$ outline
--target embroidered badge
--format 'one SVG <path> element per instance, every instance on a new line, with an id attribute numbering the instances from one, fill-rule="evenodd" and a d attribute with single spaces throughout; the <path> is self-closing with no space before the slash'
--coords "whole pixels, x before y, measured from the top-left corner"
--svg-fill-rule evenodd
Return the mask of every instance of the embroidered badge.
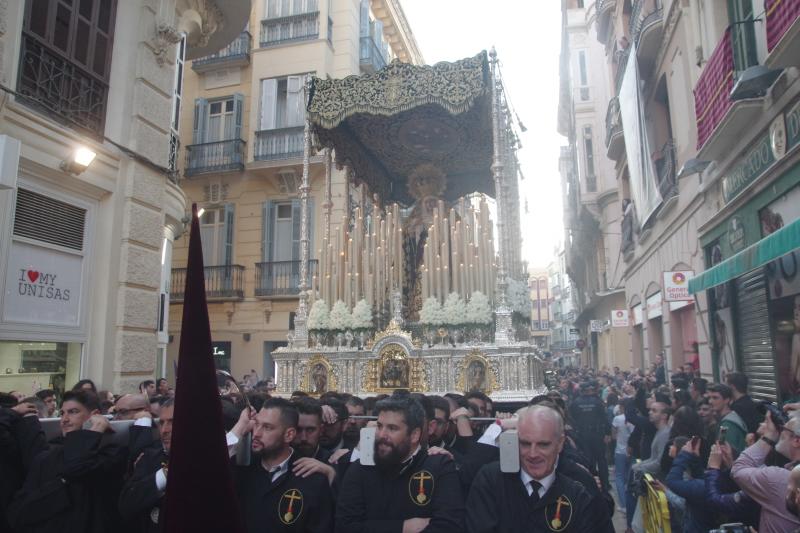
<path id="1" fill-rule="evenodd" d="M 286 525 L 291 525 L 298 519 L 302 512 L 303 508 L 303 497 L 302 492 L 297 489 L 290 489 L 283 493 L 279 502 L 278 514 L 280 521 Z"/>
<path id="2" fill-rule="evenodd" d="M 424 470 L 411 475 L 409 482 L 409 494 L 412 502 L 420 506 L 425 506 L 430 502 L 433 495 L 434 485 L 434 476 L 428 471 Z"/>
<path id="3" fill-rule="evenodd" d="M 151 510 L 150 514 L 150 518 L 151 520 L 154 524 L 158 524 L 159 522 L 159 517 L 160 511 L 158 507 L 156 507 Z"/>
<path id="4" fill-rule="evenodd" d="M 564 531 L 568 526 L 572 517 L 572 503 L 564 494 L 558 497 L 555 503 L 548 504 L 545 508 L 545 519 L 547 527 L 552 531 L 557 532 Z"/>

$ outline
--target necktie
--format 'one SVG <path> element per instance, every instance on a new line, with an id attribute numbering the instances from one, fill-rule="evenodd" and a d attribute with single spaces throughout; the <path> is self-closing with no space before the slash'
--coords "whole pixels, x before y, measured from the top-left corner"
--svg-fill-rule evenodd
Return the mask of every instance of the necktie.
<path id="1" fill-rule="evenodd" d="M 540 498 L 539 493 L 539 489 L 543 486 L 538 481 L 532 480 L 529 484 L 533 490 L 530 496 L 530 500 L 534 505 L 538 502 Z"/>

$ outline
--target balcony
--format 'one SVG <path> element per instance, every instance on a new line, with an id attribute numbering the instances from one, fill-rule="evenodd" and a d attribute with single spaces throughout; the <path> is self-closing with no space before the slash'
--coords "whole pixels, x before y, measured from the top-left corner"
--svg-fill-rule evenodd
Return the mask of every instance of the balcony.
<path id="1" fill-rule="evenodd" d="M 300 261 L 279 261 L 275 262 L 264 262 L 256 264 L 256 282 L 255 295 L 261 297 L 293 297 L 299 295 L 300 269 Z M 309 288 L 313 277 L 317 275 L 318 265 L 318 260 L 309 260 L 308 282 Z"/>
<path id="2" fill-rule="evenodd" d="M 242 67 L 248 65 L 250 61 L 250 52 L 252 44 L 252 38 L 249 32 L 244 31 L 236 39 L 223 49 L 213 54 L 196 59 L 192 63 L 192 69 L 198 73 L 205 72 L 219 68 L 225 68 Z"/>
<path id="3" fill-rule="evenodd" d="M 624 76 L 627 64 L 628 59 L 630 54 L 630 47 L 615 52 L 617 61 L 617 67 L 615 75 L 615 82 L 616 94 L 618 95 L 620 91 L 621 86 Z"/>
<path id="4" fill-rule="evenodd" d="M 654 161 L 656 169 L 658 182 L 659 191 L 665 204 L 672 198 L 678 195 L 678 188 L 676 176 L 675 149 L 673 141 L 669 140 L 660 150 L 660 157 Z"/>
<path id="5" fill-rule="evenodd" d="M 270 47 L 290 43 L 317 39 L 319 35 L 319 11 L 310 11 L 308 12 L 262 20 L 260 43 L 260 47 Z"/>
<path id="6" fill-rule="evenodd" d="M 245 142 L 240 139 L 236 139 L 191 145 L 187 146 L 186 163 L 184 173 L 187 177 L 205 174 L 244 170 L 244 152 Z"/>
<path id="7" fill-rule="evenodd" d="M 304 126 L 264 130 L 255 132 L 255 147 L 253 157 L 255 161 L 268 161 L 303 158 Z"/>
<path id="8" fill-rule="evenodd" d="M 225 265 L 221 266 L 210 266 L 204 267 L 206 299 L 219 301 L 228 300 L 241 300 L 244 296 L 243 285 L 244 267 L 240 265 Z M 186 268 L 172 269 L 170 287 L 170 303 L 183 302 L 187 270 Z"/>
<path id="9" fill-rule="evenodd" d="M 768 55 L 765 62 L 769 68 L 785 68 L 800 65 L 800 24 L 800 3 L 781 0 L 765 0 L 765 6 L 767 43 Z"/>
<path id="10" fill-rule="evenodd" d="M 613 97 L 609 102 L 606 118 L 606 137 L 605 141 L 607 150 L 607 157 L 615 161 L 619 160 L 624 150 L 625 145 L 619 105 L 619 101 L 617 97 Z"/>
<path id="11" fill-rule="evenodd" d="M 612 25 L 611 22 L 616 5 L 616 0 L 597 0 L 596 5 L 596 11 L 597 17 L 596 21 L 597 27 L 597 33 L 596 33 L 598 41 L 605 44 L 609 36 L 609 31 Z"/>
<path id="12" fill-rule="evenodd" d="M 633 7 L 629 21 L 629 29 L 632 41 L 637 45 L 637 56 L 643 69 L 654 61 L 660 47 L 663 34 L 663 9 L 660 0 L 637 0 Z"/>
<path id="13" fill-rule="evenodd" d="M 744 65 L 737 69 L 734 60 L 732 29 L 728 28 L 706 64 L 694 90 L 695 108 L 698 136 L 697 146 L 698 150 L 697 158 L 705 160 L 719 159 L 726 151 L 740 140 L 742 131 L 747 131 L 752 124 L 761 114 L 762 106 L 762 99 L 748 99 L 735 102 L 731 100 L 730 95 L 735 83 L 736 73 L 751 65 Z"/>
<path id="14" fill-rule="evenodd" d="M 363 73 L 371 74 L 386 66 L 387 62 L 387 54 L 379 48 L 371 36 L 362 36 L 360 39 L 360 67 Z"/>
<path id="15" fill-rule="evenodd" d="M 21 40 L 20 67 L 17 90 L 26 104 L 56 115 L 59 120 L 71 127 L 76 127 L 97 138 L 103 138 L 107 104 L 108 84 L 42 43 L 32 36 L 23 31 Z"/>

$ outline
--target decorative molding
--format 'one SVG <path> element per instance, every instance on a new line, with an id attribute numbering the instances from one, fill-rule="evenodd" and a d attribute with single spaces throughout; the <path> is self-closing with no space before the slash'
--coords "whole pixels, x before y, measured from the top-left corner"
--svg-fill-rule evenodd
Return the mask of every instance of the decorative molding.
<path id="1" fill-rule="evenodd" d="M 168 51 L 177 43 L 181 41 L 182 35 L 180 31 L 172 25 L 163 21 L 158 21 L 156 24 L 154 35 L 150 42 L 157 63 L 161 68 L 173 62 L 168 56 Z"/>

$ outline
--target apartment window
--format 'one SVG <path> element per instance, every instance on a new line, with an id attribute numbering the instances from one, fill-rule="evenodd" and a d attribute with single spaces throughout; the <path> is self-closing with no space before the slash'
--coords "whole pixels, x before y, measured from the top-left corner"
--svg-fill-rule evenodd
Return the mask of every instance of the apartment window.
<path id="1" fill-rule="evenodd" d="M 185 57 L 186 39 L 185 34 L 176 47 L 175 78 L 173 88 L 173 96 L 172 117 L 170 131 L 170 140 L 169 163 L 168 168 L 172 171 L 177 170 L 177 161 L 180 143 L 179 140 L 179 129 L 180 115 L 182 103 L 182 88 Z"/>
<path id="2" fill-rule="evenodd" d="M 286 17 L 319 11 L 319 0 L 266 0 L 265 13 L 267 19 Z"/>
<path id="3" fill-rule="evenodd" d="M 583 128 L 583 137 L 585 157 L 586 175 L 586 188 L 587 192 L 596 192 L 597 189 L 594 163 L 592 129 L 589 125 Z"/>
<path id="4" fill-rule="evenodd" d="M 578 52 L 578 59 L 579 81 L 580 85 L 579 90 L 581 101 L 588 101 L 590 98 L 587 67 L 586 52 L 582 50 Z"/>
<path id="5" fill-rule="evenodd" d="M 300 261 L 301 200 L 297 199 L 287 201 L 266 201 L 263 208 L 263 238 L 262 255 L 265 262 Z M 313 202 L 310 198 L 308 207 L 309 215 L 309 246 L 310 256 L 313 249 Z"/>
<path id="6" fill-rule="evenodd" d="M 319 35 L 319 5 L 318 0 L 267 0 L 265 8 L 265 18 L 262 22 L 260 43 L 262 47 L 266 47 L 293 41 L 299 41 L 316 39 Z M 329 30 L 332 23 L 329 18 Z"/>
<path id="7" fill-rule="evenodd" d="M 755 35 L 755 26 L 753 6 L 752 0 L 728 0 L 728 12 L 731 25 L 731 34 L 735 68 L 737 75 L 749 67 L 758 64 Z"/>
<path id="8" fill-rule="evenodd" d="M 32 98 L 26 102 L 56 114 L 70 125 L 81 127 L 98 136 L 103 136 L 117 0 L 29 0 L 25 5 L 20 57 L 19 94 Z"/>
<path id="9" fill-rule="evenodd" d="M 193 144 L 198 144 L 241 139 L 241 133 L 243 113 L 243 95 L 237 94 L 232 96 L 213 100 L 208 100 L 200 98 L 195 100 L 193 139 Z"/>
<path id="10" fill-rule="evenodd" d="M 254 160 L 274 160 L 301 157 L 303 153 L 304 95 L 304 87 L 305 75 L 294 75 L 288 77 L 265 79 L 261 81 L 261 88 L 259 122 L 254 153 Z"/>
<path id="11" fill-rule="evenodd" d="M 216 208 L 206 208 L 200 220 L 201 239 L 203 248 L 203 259 L 205 267 L 231 265 L 233 261 L 233 244 L 234 236 L 233 232 L 234 212 L 234 204 L 226 204 L 225 206 Z"/>

